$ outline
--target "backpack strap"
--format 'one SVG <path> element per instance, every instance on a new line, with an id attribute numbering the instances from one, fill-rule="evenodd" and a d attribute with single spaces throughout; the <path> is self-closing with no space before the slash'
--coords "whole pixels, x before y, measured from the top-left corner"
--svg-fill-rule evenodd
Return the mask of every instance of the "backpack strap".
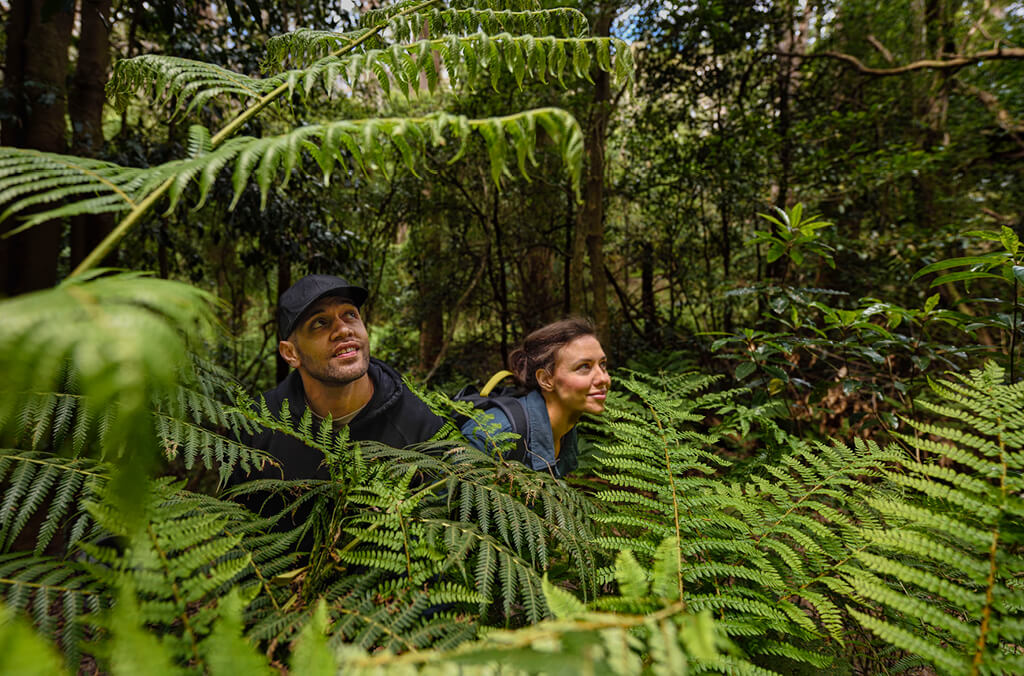
<path id="1" fill-rule="evenodd" d="M 530 433 L 529 424 L 524 404 L 518 398 L 503 396 L 490 397 L 491 404 L 501 410 L 512 425 L 512 431 L 519 435 L 515 449 L 505 458 L 527 464 L 526 460 L 530 443 Z"/>
<path id="2" fill-rule="evenodd" d="M 505 370 L 501 370 L 494 374 L 480 391 L 479 394 L 485 397 L 489 396 L 492 390 L 496 387 L 498 383 L 506 377 L 515 375 L 511 371 Z"/>

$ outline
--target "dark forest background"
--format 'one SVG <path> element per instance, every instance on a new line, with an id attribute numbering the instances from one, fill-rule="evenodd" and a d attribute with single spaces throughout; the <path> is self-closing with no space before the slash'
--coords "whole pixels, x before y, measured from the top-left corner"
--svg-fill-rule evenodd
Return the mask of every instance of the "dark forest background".
<path id="1" fill-rule="evenodd" d="M 912 311 L 939 292 L 942 307 L 974 317 L 997 315 L 990 304 L 974 304 L 952 283 L 931 288 L 913 275 L 927 264 L 984 250 L 971 231 L 1021 228 L 1022 102 L 1020 4 L 918 0 L 907 2 L 714 2 L 581 5 L 596 35 L 617 35 L 635 43 L 636 87 L 612 89 L 604 72 L 563 92 L 535 83 L 516 99 L 525 107 L 561 102 L 585 125 L 587 160 L 582 202 L 576 201 L 558 165 L 495 191 L 481 154 L 451 166 L 426 159 L 423 173 L 338 179 L 329 186 L 303 180 L 273 193 L 262 208 L 254 188 L 229 210 L 229 191 L 217 188 L 203 211 L 151 212 L 104 263 L 190 281 L 226 300 L 224 320 L 232 337 L 220 359 L 249 387 L 263 389 L 275 380 L 272 310 L 278 291 L 306 272 L 333 272 L 360 281 L 371 289 L 369 315 L 377 354 L 425 380 L 477 379 L 500 365 L 511 344 L 525 332 L 565 314 L 583 313 L 597 320 L 616 363 L 672 352 L 733 373 L 737 365 L 714 359 L 716 333 L 740 336 L 740 327 L 782 330 L 793 303 L 863 311 L 869 297 Z M 180 155 L 188 129 L 138 103 L 117 114 L 102 94 L 112 60 L 149 52 L 201 59 L 250 73 L 257 72 L 267 35 L 305 24 L 344 30 L 355 12 L 321 3 L 240 4 L 16 1 L 4 4 L 3 144 L 107 158 L 134 166 Z M 40 226 L 2 241 L 6 294 L 45 287 L 64 277 L 113 226 L 112 216 L 88 215 Z M 830 224 L 815 237 L 829 254 L 771 258 L 771 243 L 754 237 L 773 226 L 759 215 L 799 205 Z M 479 116 L 500 110 L 507 93 L 483 90 L 458 98 L 457 111 Z M 981 324 L 972 329 L 970 343 L 1008 353 L 1010 336 Z M 796 401 L 824 379 L 841 380 L 835 363 L 791 388 Z M 914 366 L 904 361 L 874 365 L 907 373 Z M 212 122 L 219 110 L 199 113 Z"/>

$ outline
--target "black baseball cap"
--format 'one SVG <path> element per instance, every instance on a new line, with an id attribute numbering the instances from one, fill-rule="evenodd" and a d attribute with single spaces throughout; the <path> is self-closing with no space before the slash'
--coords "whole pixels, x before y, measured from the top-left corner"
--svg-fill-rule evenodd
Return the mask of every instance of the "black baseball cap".
<path id="1" fill-rule="evenodd" d="M 343 278 L 331 275 L 313 274 L 305 276 L 281 294 L 277 314 L 279 339 L 284 340 L 292 333 L 305 311 L 316 301 L 326 296 L 337 296 L 344 297 L 357 307 L 361 307 L 368 295 L 367 289 L 351 284 Z"/>

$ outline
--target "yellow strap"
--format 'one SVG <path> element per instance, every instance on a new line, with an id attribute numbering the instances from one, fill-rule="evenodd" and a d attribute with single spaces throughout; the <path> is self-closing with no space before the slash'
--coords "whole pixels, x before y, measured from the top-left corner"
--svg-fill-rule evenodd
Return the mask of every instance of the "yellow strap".
<path id="1" fill-rule="evenodd" d="M 515 375 L 513 373 L 507 370 L 501 370 L 492 376 L 480 392 L 481 396 L 488 396 L 498 383 L 506 377 Z"/>

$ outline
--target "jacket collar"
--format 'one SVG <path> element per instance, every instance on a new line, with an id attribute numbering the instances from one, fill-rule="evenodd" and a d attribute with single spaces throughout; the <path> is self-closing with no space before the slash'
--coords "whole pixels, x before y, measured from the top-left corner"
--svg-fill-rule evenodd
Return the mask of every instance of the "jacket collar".
<path id="1" fill-rule="evenodd" d="M 368 369 L 369 376 L 374 386 L 374 392 L 369 402 L 356 417 L 351 421 L 350 425 L 358 425 L 367 423 L 386 412 L 402 395 L 402 381 L 397 372 L 385 363 L 371 357 Z M 298 425 L 307 408 L 306 397 L 301 377 L 298 371 L 293 369 L 283 382 L 284 392 L 280 399 L 288 401 L 290 415 L 293 425 Z M 275 404 L 280 407 L 281 401 Z"/>
<path id="2" fill-rule="evenodd" d="M 532 390 L 526 395 L 524 402 L 527 413 L 530 438 L 530 447 L 527 459 L 533 469 L 544 471 L 550 469 L 558 479 L 577 466 L 577 435 L 575 427 L 562 437 L 560 452 L 557 461 L 555 457 L 553 433 L 545 401 L 539 390 Z"/>

